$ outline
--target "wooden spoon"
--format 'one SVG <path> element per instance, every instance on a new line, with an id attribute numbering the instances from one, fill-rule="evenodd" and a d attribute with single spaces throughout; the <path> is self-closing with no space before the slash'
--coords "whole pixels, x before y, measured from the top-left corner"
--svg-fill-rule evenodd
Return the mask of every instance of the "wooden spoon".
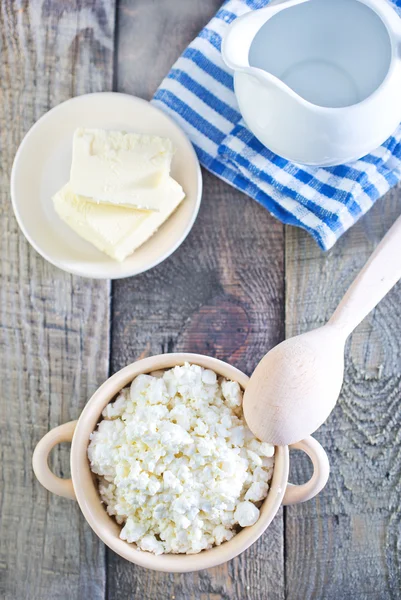
<path id="1" fill-rule="evenodd" d="M 246 388 L 243 401 L 244 415 L 249 427 L 258 438 L 276 445 L 288 445 L 303 439 L 317 429 L 328 417 L 335 405 L 342 387 L 344 371 L 344 346 L 349 335 L 390 290 L 401 277 L 401 217 L 399 217 L 379 245 L 353 283 L 326 325 L 307 333 L 286 340 L 268 352 L 255 369 Z"/>

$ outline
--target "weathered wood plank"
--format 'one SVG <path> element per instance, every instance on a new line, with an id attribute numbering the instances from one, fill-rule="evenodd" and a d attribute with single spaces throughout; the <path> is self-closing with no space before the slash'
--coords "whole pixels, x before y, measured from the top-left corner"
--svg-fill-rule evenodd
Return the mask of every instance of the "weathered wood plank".
<path id="1" fill-rule="evenodd" d="M 401 452 L 400 448 L 401 414 L 401 364 L 399 350 L 401 334 L 401 285 L 398 285 L 352 335 L 346 350 L 345 382 L 339 403 L 329 419 L 316 435 L 328 451 L 332 469 L 331 477 L 325 491 L 314 501 L 287 509 L 285 522 L 286 568 L 286 597 L 290 600 L 316 598 L 330 600 L 394 599 L 401 598 L 401 569 L 400 560 L 401 538 Z M 286 335 L 290 336 L 319 326 L 328 319 L 345 291 L 376 245 L 400 213 L 400 189 L 390 193 L 327 254 L 321 253 L 307 235 L 294 229 L 286 229 Z M 294 469 L 298 477 L 305 480 L 309 461 L 297 456 Z"/>
<path id="2" fill-rule="evenodd" d="M 114 20 L 114 2 L 110 0 L 78 0 L 66 2 L 35 0 L 27 1 L 1 0 L 0 5 L 0 68 L 1 90 L 0 113 L 0 183 L 1 229 L 0 346 L 1 350 L 0 381 L 1 446 L 0 597 L 9 600 L 32 600 L 89 598 L 95 600 L 105 597 L 104 546 L 86 524 L 75 503 L 48 494 L 35 479 L 31 466 L 31 457 L 35 444 L 50 428 L 77 417 L 82 407 L 95 388 L 107 377 L 109 349 L 109 284 L 72 277 L 47 264 L 25 241 L 12 214 L 9 192 L 9 175 L 17 146 L 30 126 L 48 109 L 71 96 L 87 92 L 111 89 L 112 77 Z M 52 455 L 53 466 L 58 473 L 68 473 L 68 448 L 60 447 Z"/>
<path id="3" fill-rule="evenodd" d="M 117 19 L 117 49 L 117 62 L 114 77 L 114 81 L 120 91 L 134 94 L 147 99 L 151 98 L 161 81 L 180 54 L 221 6 L 221 0 L 194 0 L 190 2 L 183 0 L 119 0 Z"/>
<path id="4" fill-rule="evenodd" d="M 282 339 L 284 318 L 283 227 L 258 205 L 209 174 L 204 173 L 204 193 L 199 217 L 189 237 L 180 249 L 167 261 L 153 270 L 133 279 L 115 282 L 113 288 L 112 371 L 117 370 L 140 356 L 173 351 L 191 351 L 209 354 L 228 361 L 249 373 L 266 350 Z M 110 599 L 141 598 L 164 600 L 215 600 L 219 598 L 234 600 L 267 600 L 284 598 L 282 516 L 280 512 L 266 534 L 243 556 L 221 567 L 197 574 L 171 575 L 147 571 L 129 564 L 108 551 L 108 595 Z M 210 0 L 155 2 L 124 0 L 120 5 L 119 13 L 117 82 L 119 90 L 149 98 L 176 58 L 221 4 L 220 0 Z"/>

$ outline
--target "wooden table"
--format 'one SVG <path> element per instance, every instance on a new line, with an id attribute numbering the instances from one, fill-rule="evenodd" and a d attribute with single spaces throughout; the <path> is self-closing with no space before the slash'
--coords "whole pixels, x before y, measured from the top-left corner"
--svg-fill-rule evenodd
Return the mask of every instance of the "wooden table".
<path id="1" fill-rule="evenodd" d="M 105 548 L 86 523 L 75 503 L 47 493 L 34 478 L 30 460 L 35 443 L 52 427 L 77 417 L 88 398 L 107 376 L 137 358 L 162 352 L 189 351 L 212 354 L 250 373 L 264 352 L 286 337 L 323 324 L 376 244 L 400 212 L 399 189 L 390 193 L 325 255 L 303 231 L 282 225 L 256 203 L 204 171 L 203 203 L 194 229 L 182 247 L 167 262 L 138 277 L 115 282 L 93 281 L 68 275 L 46 263 L 26 242 L 14 219 L 10 203 L 9 176 L 15 152 L 26 131 L 48 109 L 73 95 L 113 89 L 149 98 L 176 58 L 218 8 L 221 0 L 120 0 L 116 6 L 114 0 L 0 0 L 1 21 L 0 172 L 1 207 L 0 304 L 1 453 L 0 598 L 8 600 L 100 599 L 171 600 L 267 600 L 274 599 L 381 600 L 401 598 L 401 409 L 400 394 L 401 286 L 396 287 L 354 333 L 347 347 L 345 384 L 338 407 L 316 435 L 329 453 L 333 473 L 324 492 L 316 500 L 280 511 L 264 536 L 238 559 L 206 572 L 183 575 L 157 574 L 132 565 Z M 299 483 L 310 475 L 308 459 L 294 452 L 290 477 Z M 57 473 L 68 476 L 68 447 L 60 447 L 53 452 L 52 465 Z"/>

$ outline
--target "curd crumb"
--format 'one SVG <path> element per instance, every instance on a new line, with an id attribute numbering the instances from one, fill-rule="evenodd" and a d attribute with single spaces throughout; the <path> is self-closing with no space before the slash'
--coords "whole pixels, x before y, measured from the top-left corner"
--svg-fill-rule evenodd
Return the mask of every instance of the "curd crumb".
<path id="1" fill-rule="evenodd" d="M 234 517 L 241 527 L 251 526 L 255 524 L 259 517 L 259 510 L 253 503 L 248 501 L 243 502 L 239 503 L 234 514 Z"/>

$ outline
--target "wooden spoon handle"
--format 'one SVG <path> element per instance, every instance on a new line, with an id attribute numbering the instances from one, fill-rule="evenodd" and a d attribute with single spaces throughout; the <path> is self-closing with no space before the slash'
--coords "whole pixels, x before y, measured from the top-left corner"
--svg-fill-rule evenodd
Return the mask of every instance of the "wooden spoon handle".
<path id="1" fill-rule="evenodd" d="M 399 217 L 382 240 L 348 290 L 328 323 L 335 326 L 347 337 L 355 328 L 374 308 L 398 281 L 401 277 L 401 217 Z"/>

